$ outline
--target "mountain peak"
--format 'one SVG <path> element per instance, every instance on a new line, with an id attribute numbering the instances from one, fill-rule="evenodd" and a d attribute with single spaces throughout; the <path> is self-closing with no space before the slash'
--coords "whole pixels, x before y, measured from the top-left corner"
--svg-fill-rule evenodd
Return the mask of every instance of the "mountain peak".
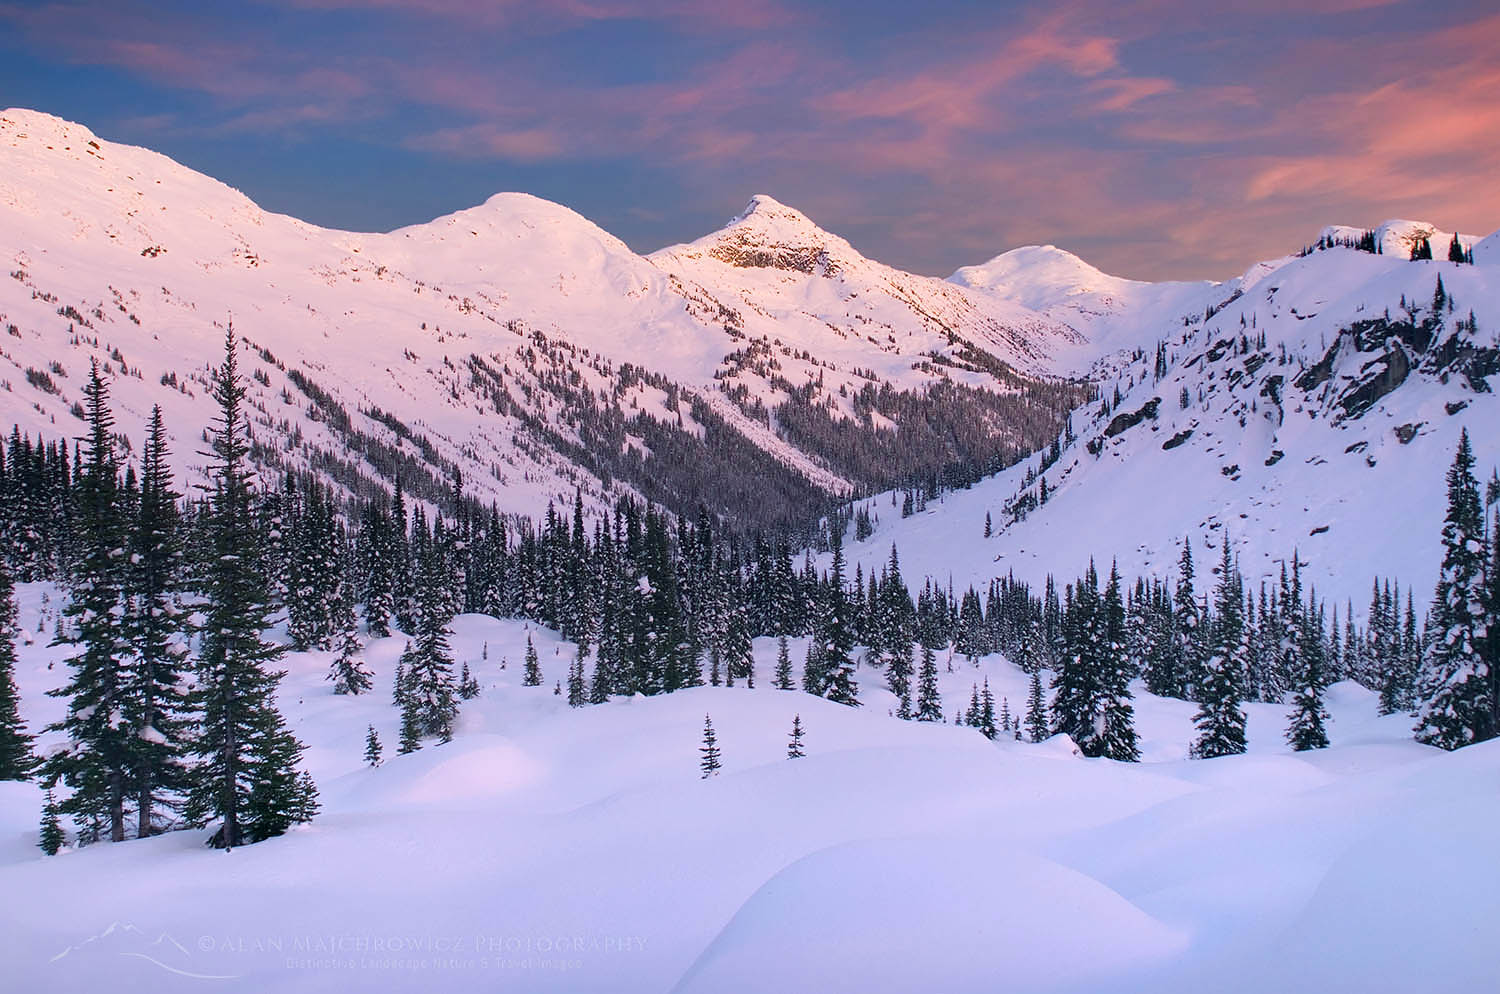
<path id="1" fill-rule="evenodd" d="M 817 225 L 804 214 L 766 194 L 757 194 L 752 196 L 745 207 L 726 227 L 733 227 L 749 223 L 756 224 L 776 223 L 781 224 L 788 224 L 810 229 L 817 229 Z"/>
<path id="2" fill-rule="evenodd" d="M 832 278 L 865 260 L 845 240 L 824 230 L 804 214 L 763 193 L 752 196 L 743 210 L 718 231 L 687 245 L 664 249 L 664 253 L 693 256 L 705 255 L 736 268 L 777 269 Z"/>
<path id="3" fill-rule="evenodd" d="M 1018 281 L 1044 284 L 1050 288 L 1060 288 L 1069 294 L 1097 290 L 1114 290 L 1131 281 L 1105 274 L 1078 256 L 1053 244 L 1025 246 L 1010 250 L 978 265 L 959 268 L 950 278 L 953 283 L 976 289 L 992 289 Z"/>
<path id="4" fill-rule="evenodd" d="M 1453 233 L 1440 230 L 1436 225 L 1426 221 L 1403 219 L 1387 219 L 1372 229 L 1375 239 L 1383 254 L 1407 257 L 1418 243 L 1424 239 L 1428 240 L 1435 252 L 1443 253 L 1444 257 Z M 1358 241 L 1364 234 L 1366 229 L 1343 225 L 1327 225 L 1320 233 L 1320 238 L 1335 242 Z M 1480 241 L 1480 237 L 1459 233 L 1458 237 L 1464 248 L 1471 248 Z"/>
<path id="5" fill-rule="evenodd" d="M 34 132 L 40 135 L 75 138 L 82 141 L 87 141 L 96 137 L 91 130 L 82 125 L 45 112 L 19 107 L 13 107 L 0 111 L 0 128 L 12 129 L 17 131 Z"/>

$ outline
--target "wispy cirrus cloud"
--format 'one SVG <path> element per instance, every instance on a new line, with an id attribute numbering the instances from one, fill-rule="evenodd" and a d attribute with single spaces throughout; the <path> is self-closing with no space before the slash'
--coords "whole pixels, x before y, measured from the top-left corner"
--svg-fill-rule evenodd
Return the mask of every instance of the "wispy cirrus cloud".
<path id="1" fill-rule="evenodd" d="M 1026 241 L 1055 241 L 1128 276 L 1221 275 L 1301 243 L 1326 219 L 1373 224 L 1388 212 L 1435 213 L 1433 220 L 1470 229 L 1500 225 L 1500 142 L 1500 17 L 1466 0 L 1271 0 L 1204 5 L 1181 0 L 1043 0 L 920 11 L 880 0 L 853 6 L 758 0 L 711 7 L 680 0 L 265 0 L 227 12 L 198 6 L 165 13 L 135 0 L 56 2 L 0 6 L 0 19 L 31 52 L 51 52 L 61 64 L 100 67 L 179 96 L 181 105 L 128 125 L 149 139 L 153 127 L 214 141 L 231 136 L 297 137 L 306 147 L 346 137 L 423 158 L 434 185 L 455 165 L 492 163 L 495 178 L 561 176 L 552 196 L 599 201 L 621 170 L 647 171 L 657 179 L 608 209 L 627 239 L 693 237 L 683 218 L 730 215 L 749 193 L 765 190 L 795 203 L 881 259 L 938 273 Z"/>

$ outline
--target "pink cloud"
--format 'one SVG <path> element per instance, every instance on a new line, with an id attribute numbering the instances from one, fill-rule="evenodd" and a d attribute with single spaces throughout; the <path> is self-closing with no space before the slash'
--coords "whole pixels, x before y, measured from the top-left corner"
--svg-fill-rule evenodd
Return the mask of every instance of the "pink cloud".
<path id="1" fill-rule="evenodd" d="M 1152 97 L 1176 91 L 1179 87 L 1172 80 L 1156 77 L 1123 77 L 1097 80 L 1088 87 L 1089 91 L 1103 94 L 1092 106 L 1092 110 L 1102 112 L 1125 111 Z"/>

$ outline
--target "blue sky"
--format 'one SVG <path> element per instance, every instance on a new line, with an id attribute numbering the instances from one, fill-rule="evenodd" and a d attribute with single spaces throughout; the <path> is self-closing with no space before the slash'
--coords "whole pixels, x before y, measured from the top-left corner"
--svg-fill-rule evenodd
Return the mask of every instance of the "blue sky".
<path id="1" fill-rule="evenodd" d="M 686 0 L 249 0 L 228 4 L 133 0 L 0 3 L 0 106 L 29 106 L 81 122 L 108 139 L 150 146 L 241 189 L 264 206 L 326 225 L 380 231 L 472 205 L 500 190 L 522 190 L 570 205 L 644 252 L 715 229 L 761 191 L 799 208 L 876 259 L 938 276 L 1020 244 L 1051 241 L 1123 276 L 1222 277 L 1311 240 L 1322 223 L 1373 224 L 1389 216 L 1417 217 L 1480 234 L 1500 225 L 1500 10 L 1476 0 L 1051 0 L 1044 2 L 691 3 Z"/>

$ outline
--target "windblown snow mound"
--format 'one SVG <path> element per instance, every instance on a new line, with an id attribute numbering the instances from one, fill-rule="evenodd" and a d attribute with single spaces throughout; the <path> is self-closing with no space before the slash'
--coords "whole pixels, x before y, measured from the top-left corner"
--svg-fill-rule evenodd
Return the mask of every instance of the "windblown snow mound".
<path id="1" fill-rule="evenodd" d="M 1157 921 L 1097 881 L 1051 861 L 970 840 L 907 838 L 850 843 L 815 852 L 784 869 L 749 898 L 674 989 L 679 992 L 740 992 L 778 990 L 844 990 L 868 992 L 987 990 L 1003 975 L 1007 988 L 1046 989 L 1056 981 L 1055 963 L 1069 963 L 1073 983 L 1104 979 L 1177 954 L 1187 945 L 1186 935 Z M 1044 904 L 1006 899 L 1016 893 L 1049 894 Z"/>

